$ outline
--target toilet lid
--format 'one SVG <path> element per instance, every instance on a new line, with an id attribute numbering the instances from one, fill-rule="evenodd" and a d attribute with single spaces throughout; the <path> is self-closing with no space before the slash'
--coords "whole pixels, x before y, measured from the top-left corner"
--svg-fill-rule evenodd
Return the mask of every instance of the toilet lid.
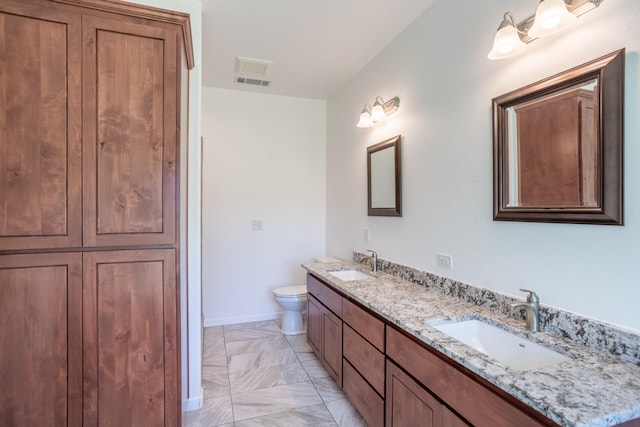
<path id="1" fill-rule="evenodd" d="M 291 296 L 304 295 L 307 293 L 307 289 L 306 285 L 297 285 L 295 286 L 289 286 L 277 288 L 273 291 L 274 295 L 283 296 Z"/>

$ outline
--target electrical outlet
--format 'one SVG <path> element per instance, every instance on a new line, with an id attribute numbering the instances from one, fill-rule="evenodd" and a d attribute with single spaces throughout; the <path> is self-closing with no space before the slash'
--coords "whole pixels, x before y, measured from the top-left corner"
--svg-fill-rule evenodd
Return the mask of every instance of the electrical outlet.
<path id="1" fill-rule="evenodd" d="M 452 257 L 451 255 L 443 254 L 437 254 L 437 262 L 438 266 L 449 269 L 452 269 Z"/>
<path id="2" fill-rule="evenodd" d="M 252 230 L 255 231 L 263 230 L 263 220 L 252 220 Z"/>
<path id="3" fill-rule="evenodd" d="M 370 242 L 370 234 L 369 229 L 364 229 L 364 241 L 366 242 Z"/>

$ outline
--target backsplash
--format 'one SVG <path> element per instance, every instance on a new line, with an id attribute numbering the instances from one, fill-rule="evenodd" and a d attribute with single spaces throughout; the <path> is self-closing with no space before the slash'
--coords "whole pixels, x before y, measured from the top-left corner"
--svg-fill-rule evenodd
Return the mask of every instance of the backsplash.
<path id="1" fill-rule="evenodd" d="M 640 365 L 640 336 L 608 324 L 556 309 L 541 304 L 539 313 L 542 330 L 558 335 L 592 348 L 609 353 L 629 362 Z M 482 307 L 495 313 L 509 317 L 524 317 L 524 312 L 513 312 L 509 304 L 519 300 L 498 292 L 465 283 L 400 264 L 378 258 L 377 266 L 378 270 L 441 292 L 448 295 Z M 353 261 L 370 266 L 371 262 L 370 258 L 362 253 L 353 251 Z"/>

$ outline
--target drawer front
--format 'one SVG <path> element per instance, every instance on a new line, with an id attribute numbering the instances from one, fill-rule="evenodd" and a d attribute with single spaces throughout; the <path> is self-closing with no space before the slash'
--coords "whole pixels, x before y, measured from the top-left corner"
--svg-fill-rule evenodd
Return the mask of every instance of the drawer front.
<path id="1" fill-rule="evenodd" d="M 456 368 L 401 333 L 392 328 L 387 328 L 387 355 L 406 370 L 428 389 L 474 425 L 485 425 L 510 427 L 516 425 L 520 427 L 533 426 L 554 425 L 550 420 L 548 425 L 533 418 L 488 388 L 477 382 Z"/>
<path id="2" fill-rule="evenodd" d="M 338 293 L 331 289 L 325 284 L 313 276 L 309 274 L 307 276 L 307 291 L 317 298 L 318 300 L 333 312 L 340 317 L 342 317 L 342 297 Z"/>
<path id="3" fill-rule="evenodd" d="M 343 320 L 347 323 L 357 332 L 365 338 L 379 350 L 383 353 L 385 350 L 384 344 L 385 342 L 385 325 L 383 321 L 375 317 L 364 309 L 345 299 L 343 299 Z"/>
<path id="4" fill-rule="evenodd" d="M 369 383 L 381 396 L 384 396 L 385 372 L 385 356 L 366 340 L 353 330 L 352 328 L 345 324 L 343 328 L 343 355 L 353 366 Z"/>
<path id="5" fill-rule="evenodd" d="M 384 401 L 369 384 L 365 381 L 348 361 L 345 361 L 343 365 L 343 389 L 345 394 L 358 410 L 370 427 L 384 427 Z"/>

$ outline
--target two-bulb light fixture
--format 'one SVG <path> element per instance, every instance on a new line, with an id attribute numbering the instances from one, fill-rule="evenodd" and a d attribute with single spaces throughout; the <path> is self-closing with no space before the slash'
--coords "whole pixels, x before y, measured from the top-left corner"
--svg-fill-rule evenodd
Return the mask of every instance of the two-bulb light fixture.
<path id="1" fill-rule="evenodd" d="M 370 127 L 374 126 L 376 122 L 378 122 L 396 112 L 399 106 L 399 98 L 395 97 L 385 102 L 379 95 L 375 101 L 372 107 L 365 105 L 360 115 L 360 119 L 356 126 L 362 128 Z"/>
<path id="2" fill-rule="evenodd" d="M 540 0 L 535 15 L 517 24 L 511 12 L 506 12 L 495 36 L 492 50 L 488 53 L 488 58 L 494 60 L 506 58 L 517 54 L 524 50 L 527 44 L 537 38 L 543 37 L 557 32 L 572 24 L 577 17 L 599 6 L 603 0 Z"/>

